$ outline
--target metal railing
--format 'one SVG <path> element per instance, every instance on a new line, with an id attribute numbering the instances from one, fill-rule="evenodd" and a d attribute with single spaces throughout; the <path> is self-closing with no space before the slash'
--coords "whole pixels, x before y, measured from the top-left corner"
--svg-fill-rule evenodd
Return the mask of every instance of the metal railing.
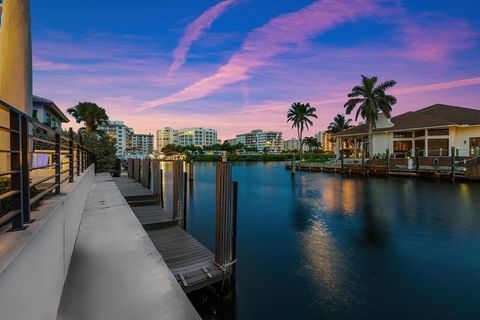
<path id="1" fill-rule="evenodd" d="M 42 123 L 12 106 L 0 100 L 0 181 L 2 186 L 0 190 L 0 226 L 11 223 L 12 230 L 23 230 L 25 226 L 33 221 L 31 214 L 31 207 L 37 205 L 42 198 L 50 194 L 60 194 L 62 184 L 67 182 L 72 183 L 75 175 L 79 176 L 87 167 L 91 161 L 89 154 L 79 141 L 79 137 L 75 138 L 71 127 L 67 136 Z"/>

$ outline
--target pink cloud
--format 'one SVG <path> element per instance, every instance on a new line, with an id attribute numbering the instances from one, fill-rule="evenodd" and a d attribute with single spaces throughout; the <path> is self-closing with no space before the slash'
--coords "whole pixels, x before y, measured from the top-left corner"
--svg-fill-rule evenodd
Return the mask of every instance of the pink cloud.
<path id="1" fill-rule="evenodd" d="M 476 36 L 466 21 L 459 19 L 455 19 L 443 16 L 437 16 L 432 14 L 426 15 L 426 14 L 419 17 L 414 21 L 406 15 L 398 20 L 400 24 L 401 34 L 400 39 L 406 46 L 398 55 L 421 62 L 444 64 L 448 63 L 453 54 L 473 46 Z"/>
<path id="2" fill-rule="evenodd" d="M 253 31 L 248 35 L 241 48 L 230 60 L 227 64 L 221 67 L 215 74 L 205 78 L 169 96 L 146 102 L 141 109 L 147 109 L 162 105 L 201 98 L 210 94 L 229 84 L 248 79 L 250 70 L 267 64 L 270 58 L 287 51 L 296 46 L 301 46 L 309 39 L 344 22 L 349 21 L 376 10 L 375 1 L 365 0 L 340 1 L 334 0 L 319 0 L 296 12 L 286 14 L 276 17 L 263 26 Z"/>
<path id="3" fill-rule="evenodd" d="M 53 62 L 53 61 L 44 60 L 35 56 L 33 56 L 32 60 L 33 67 L 35 70 L 42 71 L 53 71 L 66 70 L 71 68 L 72 66 L 68 64 L 62 63 Z"/>
<path id="4" fill-rule="evenodd" d="M 198 18 L 188 25 L 180 41 L 178 46 L 173 53 L 174 61 L 170 67 L 170 73 L 174 72 L 184 64 L 192 43 L 199 39 L 204 32 L 209 29 L 215 20 L 230 6 L 238 2 L 238 0 L 225 0 L 212 7 L 206 11 Z"/>
<path id="5" fill-rule="evenodd" d="M 392 90 L 392 93 L 398 95 L 410 94 L 417 93 L 430 92 L 450 89 L 467 86 L 480 85 L 480 77 L 473 77 L 475 78 L 470 78 L 452 81 L 439 83 L 428 84 L 396 89 Z"/>

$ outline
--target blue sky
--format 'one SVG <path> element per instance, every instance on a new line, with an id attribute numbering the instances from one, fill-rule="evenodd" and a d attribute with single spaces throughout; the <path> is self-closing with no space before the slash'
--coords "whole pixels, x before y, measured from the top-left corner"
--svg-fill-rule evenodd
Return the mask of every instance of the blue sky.
<path id="1" fill-rule="evenodd" d="M 359 80 L 361 74 L 376 75 L 382 80 L 397 79 L 396 94 L 400 102 L 393 108 L 396 114 L 438 102 L 480 108 L 480 3 L 475 1 L 441 1 L 307 0 L 283 1 L 261 0 L 195 1 L 76 1 L 45 0 L 31 2 L 34 57 L 34 93 L 54 99 L 61 108 L 65 109 L 79 101 L 94 101 L 105 107 L 112 119 L 123 120 L 138 132 L 153 132 L 163 126 L 185 127 L 194 126 L 218 128 L 222 139 L 231 138 L 237 133 L 258 128 L 283 131 L 287 138 L 294 135 L 285 120 L 286 111 L 293 101 L 309 102 L 316 107 L 319 115 L 312 132 L 323 130 L 336 113 L 342 113 L 346 94 Z"/>

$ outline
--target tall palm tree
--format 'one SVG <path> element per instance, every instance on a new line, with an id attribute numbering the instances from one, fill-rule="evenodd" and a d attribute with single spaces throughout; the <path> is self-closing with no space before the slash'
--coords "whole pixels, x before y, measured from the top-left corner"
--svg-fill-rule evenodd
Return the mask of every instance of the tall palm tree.
<path id="1" fill-rule="evenodd" d="M 303 133 L 304 129 L 309 129 L 309 126 L 313 126 L 313 121 L 312 123 L 311 118 L 318 118 L 316 114 L 316 110 L 313 106 L 312 108 L 309 103 L 304 104 L 299 102 L 294 102 L 291 106 L 287 114 L 287 123 L 292 121 L 292 128 L 296 128 L 300 144 L 300 160 L 303 160 Z"/>
<path id="2" fill-rule="evenodd" d="M 355 118 L 356 122 L 360 115 L 366 122 L 368 126 L 368 137 L 369 145 L 368 149 L 370 157 L 373 153 L 373 142 L 372 144 L 373 131 L 376 127 L 379 113 L 382 112 L 387 118 L 391 118 L 391 113 L 392 107 L 397 101 L 396 97 L 386 94 L 387 89 L 394 87 L 397 81 L 391 80 L 381 83 L 376 86 L 378 80 L 376 76 L 369 77 L 362 75 L 362 84 L 354 87 L 348 95 L 349 100 L 345 103 L 346 113 L 349 115 L 358 106 Z"/>
<path id="3" fill-rule="evenodd" d="M 353 119 L 348 119 L 342 114 L 337 114 L 331 123 L 328 125 L 327 130 L 331 133 L 337 133 L 350 128 L 352 127 L 351 123 Z"/>
<path id="4" fill-rule="evenodd" d="M 109 119 L 104 108 L 100 107 L 96 104 L 91 102 L 81 102 L 73 107 L 67 109 L 67 112 L 75 118 L 77 123 L 85 122 L 85 127 L 87 134 L 95 130 L 96 126 L 100 124 L 101 122 Z"/>

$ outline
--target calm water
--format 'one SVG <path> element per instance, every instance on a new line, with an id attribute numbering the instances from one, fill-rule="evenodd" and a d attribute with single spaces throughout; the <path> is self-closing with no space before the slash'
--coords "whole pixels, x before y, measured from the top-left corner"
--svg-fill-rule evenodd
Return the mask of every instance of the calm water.
<path id="1" fill-rule="evenodd" d="M 344 177 L 332 174 L 314 173 L 298 173 L 293 179 L 280 163 L 234 164 L 234 177 L 239 184 L 238 258 L 236 302 L 218 308 L 216 319 L 345 319 L 352 318 L 375 319 L 480 319 L 480 184 L 439 182 L 399 178 L 380 178 Z M 195 182 L 190 192 L 189 231 L 210 249 L 214 249 L 215 164 L 196 164 Z"/>

